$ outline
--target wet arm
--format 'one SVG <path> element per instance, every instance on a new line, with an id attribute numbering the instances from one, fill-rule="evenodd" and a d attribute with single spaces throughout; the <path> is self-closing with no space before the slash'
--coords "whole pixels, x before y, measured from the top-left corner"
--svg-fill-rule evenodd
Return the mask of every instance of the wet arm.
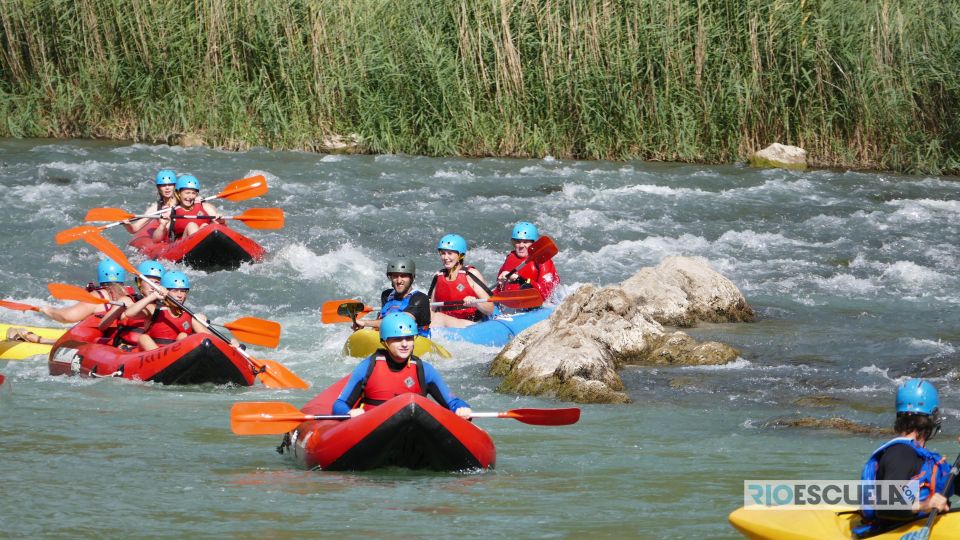
<path id="1" fill-rule="evenodd" d="M 359 400 L 362 394 L 366 376 L 369 366 L 369 362 L 373 361 L 370 357 L 363 361 L 355 368 L 337 400 L 334 403 L 332 407 L 332 414 L 340 415 L 347 414 Z"/>

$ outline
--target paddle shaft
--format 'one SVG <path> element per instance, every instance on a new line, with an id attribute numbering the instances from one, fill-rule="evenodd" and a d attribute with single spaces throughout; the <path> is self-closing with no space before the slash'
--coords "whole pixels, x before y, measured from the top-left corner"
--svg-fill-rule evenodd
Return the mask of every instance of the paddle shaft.
<path id="1" fill-rule="evenodd" d="M 900 538 L 903 539 L 909 539 L 928 538 L 931 529 L 938 514 L 938 509 L 933 509 L 930 514 L 924 526 L 924 528 L 919 531 L 915 531 L 915 533 L 922 533 L 920 534 L 908 533 Z M 955 481 L 957 475 L 960 470 L 960 456 L 959 454 L 952 466 L 950 474 L 942 493 L 946 494 L 950 492 Z"/>

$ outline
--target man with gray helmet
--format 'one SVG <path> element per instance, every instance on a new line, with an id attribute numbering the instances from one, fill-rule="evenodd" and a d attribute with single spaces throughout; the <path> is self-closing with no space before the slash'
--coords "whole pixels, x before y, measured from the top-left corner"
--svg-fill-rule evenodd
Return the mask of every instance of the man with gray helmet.
<path id="1" fill-rule="evenodd" d="M 412 287 L 416 272 L 415 262 L 411 259 L 402 256 L 390 261 L 387 265 L 386 273 L 392 285 L 392 289 L 384 290 L 381 295 L 381 303 L 382 307 L 376 319 L 357 319 L 354 330 L 362 328 L 379 328 L 383 317 L 392 312 L 406 312 L 412 315 L 416 321 L 419 336 L 430 337 L 430 324 L 431 320 L 430 301 L 428 296 Z"/>

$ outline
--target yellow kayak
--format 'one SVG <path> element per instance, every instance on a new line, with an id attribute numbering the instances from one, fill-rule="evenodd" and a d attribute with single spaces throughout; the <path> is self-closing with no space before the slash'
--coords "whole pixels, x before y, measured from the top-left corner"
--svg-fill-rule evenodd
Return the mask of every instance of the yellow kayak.
<path id="1" fill-rule="evenodd" d="M 34 327 L 30 326 L 0 323 L 0 360 L 20 360 L 37 355 L 46 355 L 50 353 L 51 345 L 36 344 L 18 341 L 10 341 L 6 340 L 7 330 L 12 327 L 17 328 L 24 328 L 44 338 L 57 339 L 66 332 L 67 328 Z"/>
<path id="2" fill-rule="evenodd" d="M 353 333 L 348 339 L 343 348 L 343 353 L 350 356 L 364 358 L 376 351 L 380 346 L 380 340 L 378 331 L 370 328 L 363 328 Z M 445 358 L 449 358 L 452 356 L 448 350 L 429 339 L 421 336 L 416 336 L 414 346 L 414 355 L 419 356 L 423 356 L 429 353 L 433 353 Z"/>
<path id="3" fill-rule="evenodd" d="M 854 537 L 850 529 L 860 523 L 859 513 L 848 511 L 856 508 L 832 510 L 784 510 L 739 508 L 729 515 L 729 521 L 737 530 L 749 539 L 758 540 L 811 540 L 850 539 Z M 960 540 L 960 512 L 938 515 L 930 532 L 930 540 Z M 926 523 L 926 517 L 906 524 L 896 529 L 868 538 L 880 540 L 899 540 L 904 534 L 922 529 Z"/>

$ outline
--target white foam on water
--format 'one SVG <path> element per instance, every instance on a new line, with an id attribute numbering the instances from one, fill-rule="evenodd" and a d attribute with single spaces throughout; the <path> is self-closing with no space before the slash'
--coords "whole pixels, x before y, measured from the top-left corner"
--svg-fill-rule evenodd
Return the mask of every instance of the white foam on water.
<path id="1" fill-rule="evenodd" d="M 81 147 L 65 144 L 48 144 L 46 145 L 42 145 L 36 146 L 30 149 L 31 152 L 56 153 L 68 154 L 78 156 L 86 156 L 90 153 L 85 149 Z"/>
<path id="2" fill-rule="evenodd" d="M 823 291 L 843 297 L 855 296 L 871 294 L 878 292 L 881 288 L 869 278 L 860 278 L 848 273 L 840 273 L 825 277 L 811 276 L 810 282 L 818 287 Z"/>
<path id="3" fill-rule="evenodd" d="M 319 161 L 325 163 L 334 163 L 338 162 L 343 161 L 348 158 L 344 157 L 346 156 L 335 154 L 324 155 Z"/>
<path id="4" fill-rule="evenodd" d="M 335 280 L 349 290 L 368 290 L 383 282 L 383 277 L 376 261 L 351 244 L 344 244 L 331 253 L 318 255 L 302 244 L 296 243 L 284 247 L 275 255 L 273 263 L 278 264 L 286 263 L 297 272 L 300 277 L 310 281 Z"/>
<path id="5" fill-rule="evenodd" d="M 900 338 L 901 342 L 905 343 L 910 347 L 925 352 L 940 354 L 951 354 L 956 352 L 956 348 L 951 343 L 940 340 L 936 340 L 911 338 Z"/>
<path id="6" fill-rule="evenodd" d="M 880 277 L 884 281 L 899 285 L 918 294 L 926 293 L 929 289 L 939 287 L 949 282 L 951 278 L 932 269 L 917 264 L 911 261 L 898 261 L 886 267 Z"/>
<path id="7" fill-rule="evenodd" d="M 474 173 L 466 170 L 455 170 L 444 169 L 435 171 L 432 177 L 441 179 L 468 180 L 475 178 Z"/>
<path id="8" fill-rule="evenodd" d="M 731 362 L 725 364 L 713 365 L 688 366 L 684 366 L 680 369 L 686 371 L 718 371 L 737 370 L 753 368 L 754 364 L 747 360 L 737 356 L 737 359 Z"/>

